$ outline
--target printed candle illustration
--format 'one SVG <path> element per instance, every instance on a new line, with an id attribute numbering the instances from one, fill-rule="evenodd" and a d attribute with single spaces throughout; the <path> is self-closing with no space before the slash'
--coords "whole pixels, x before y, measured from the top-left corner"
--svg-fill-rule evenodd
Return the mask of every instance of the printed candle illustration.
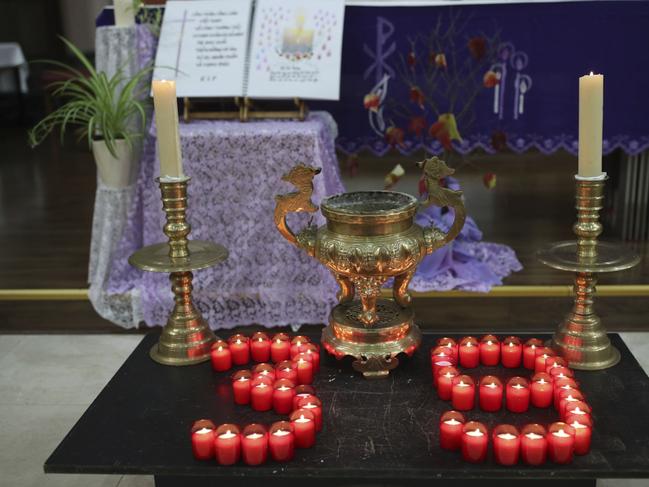
<path id="1" fill-rule="evenodd" d="M 305 28 L 306 20 L 304 10 L 300 8 L 295 11 L 295 22 L 293 27 L 286 27 L 283 34 L 282 51 L 283 54 L 313 55 L 313 49 L 314 30 Z"/>

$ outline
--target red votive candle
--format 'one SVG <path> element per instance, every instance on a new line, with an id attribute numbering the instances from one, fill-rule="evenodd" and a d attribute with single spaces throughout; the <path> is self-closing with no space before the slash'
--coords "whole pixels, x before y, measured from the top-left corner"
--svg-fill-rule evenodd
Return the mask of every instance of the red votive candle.
<path id="1" fill-rule="evenodd" d="M 233 424 L 221 424 L 216 430 L 214 443 L 216 460 L 221 465 L 233 465 L 239 461 L 241 452 L 241 438 L 239 428 Z"/>
<path id="2" fill-rule="evenodd" d="M 274 411 L 278 414 L 289 414 L 293 409 L 293 399 L 295 395 L 295 387 L 294 383 L 287 379 L 279 379 L 274 382 L 272 400 Z"/>
<path id="3" fill-rule="evenodd" d="M 503 424 L 496 427 L 493 431 L 493 444 L 494 458 L 496 462 L 501 465 L 508 466 L 514 465 L 518 462 L 520 454 L 520 448 L 521 442 L 518 430 L 513 425 Z"/>
<path id="4" fill-rule="evenodd" d="M 302 384 L 295 387 L 295 395 L 293 399 L 293 410 L 298 409 L 297 405 L 299 400 L 309 395 L 316 396 L 316 391 L 314 387 L 310 385 L 306 384 Z"/>
<path id="5" fill-rule="evenodd" d="M 265 463 L 267 459 L 268 449 L 268 435 L 265 427 L 260 424 L 250 424 L 243 429 L 241 441 L 242 456 L 243 460 L 246 464 L 251 466 L 258 465 Z"/>
<path id="6" fill-rule="evenodd" d="M 553 378 L 553 379 L 572 378 L 574 377 L 574 372 L 570 369 L 566 367 L 559 366 L 555 367 L 548 367 L 549 373 Z"/>
<path id="7" fill-rule="evenodd" d="M 293 430 L 295 438 L 295 448 L 311 448 L 315 443 L 315 436 L 316 432 L 315 427 L 315 417 L 312 411 L 304 409 L 296 409 L 289 417 Z"/>
<path id="8" fill-rule="evenodd" d="M 295 363 L 289 360 L 278 362 L 275 367 L 276 379 L 286 379 L 290 380 L 294 383 L 297 383 L 297 372 L 296 368 Z"/>
<path id="9" fill-rule="evenodd" d="M 553 386 L 552 379 L 549 374 L 543 372 L 533 375 L 530 388 L 530 401 L 533 406 L 539 408 L 547 408 L 551 406 L 553 401 Z"/>
<path id="10" fill-rule="evenodd" d="M 241 370 L 232 375 L 232 382 L 234 401 L 236 404 L 245 405 L 250 403 L 252 375 L 249 370 Z"/>
<path id="11" fill-rule="evenodd" d="M 252 360 L 256 362 L 268 362 L 271 358 L 270 353 L 271 343 L 269 338 L 267 334 L 263 332 L 257 332 L 252 335 L 250 343 L 250 352 Z"/>
<path id="12" fill-rule="evenodd" d="M 239 334 L 235 334 L 229 338 L 228 342 L 230 350 L 232 354 L 232 363 L 235 365 L 243 365 L 247 364 L 250 360 L 250 350 L 249 339 L 245 335 Z"/>
<path id="13" fill-rule="evenodd" d="M 214 434 L 215 426 L 213 422 L 203 419 L 193 423 L 191 430 L 191 438 L 192 450 L 194 457 L 198 460 L 208 460 L 214 458 Z"/>
<path id="14" fill-rule="evenodd" d="M 443 337 L 437 340 L 437 346 L 448 348 L 453 358 L 454 363 L 457 364 L 459 357 L 459 347 L 457 342 L 453 338 L 447 337 Z"/>
<path id="15" fill-rule="evenodd" d="M 569 418 L 582 418 L 587 421 L 592 420 L 591 415 L 591 410 L 590 406 L 586 403 L 582 401 L 575 402 L 568 402 L 565 407 L 562 417 L 564 421 Z"/>
<path id="16" fill-rule="evenodd" d="M 298 353 L 295 357 L 294 361 L 296 365 L 297 381 L 298 384 L 311 384 L 313 381 L 313 365 L 308 355 L 303 353 Z"/>
<path id="17" fill-rule="evenodd" d="M 493 412 L 500 410 L 502 406 L 503 394 L 503 386 L 501 381 L 495 376 L 488 375 L 483 377 L 480 381 L 479 390 L 479 404 L 482 411 Z"/>
<path id="18" fill-rule="evenodd" d="M 559 405 L 558 410 L 561 417 L 564 418 L 566 414 L 566 408 L 570 403 L 575 402 L 584 402 L 585 398 L 579 390 L 575 389 L 569 389 L 567 390 L 561 390 L 559 393 Z"/>
<path id="19" fill-rule="evenodd" d="M 456 364 L 456 361 L 454 357 L 454 353 L 452 349 L 448 347 L 444 346 L 438 346 L 433 348 L 430 353 L 431 363 L 434 363 L 438 361 L 446 361 L 451 362 L 452 366 Z"/>
<path id="20" fill-rule="evenodd" d="M 443 449 L 457 451 L 455 450 L 460 450 L 462 443 L 462 437 L 464 425 L 466 421 L 464 415 L 460 412 L 451 410 L 443 413 L 440 419 L 440 447 Z"/>
<path id="21" fill-rule="evenodd" d="M 453 379 L 452 392 L 452 405 L 455 410 L 464 411 L 473 409 L 475 397 L 475 384 L 472 378 L 467 375 L 459 375 Z"/>
<path id="22" fill-rule="evenodd" d="M 294 337 L 291 341 L 290 352 L 290 358 L 293 359 L 299 354 L 303 352 L 302 346 L 310 342 L 309 337 L 299 335 Z"/>
<path id="23" fill-rule="evenodd" d="M 288 335 L 284 333 L 278 333 L 272 337 L 270 350 L 271 356 L 271 361 L 274 363 L 278 363 L 290 359 L 290 339 Z"/>
<path id="24" fill-rule="evenodd" d="M 275 370 L 274 366 L 268 363 L 258 363 L 252 370 L 252 375 L 253 379 L 262 376 L 267 378 L 273 381 L 277 379 Z"/>
<path id="25" fill-rule="evenodd" d="M 529 382 L 524 377 L 513 377 L 508 382 L 506 388 L 506 406 L 509 411 L 517 413 L 521 413 L 527 411 L 529 407 L 530 397 L 530 393 Z"/>
<path id="26" fill-rule="evenodd" d="M 472 421 L 464 425 L 463 430 L 461 450 L 463 459 L 468 462 L 473 463 L 482 463 L 486 458 L 488 446 L 488 436 L 487 429 L 484 424 Z"/>
<path id="27" fill-rule="evenodd" d="M 315 426 L 317 432 L 322 430 L 323 419 L 322 404 L 319 398 L 312 395 L 310 395 L 299 400 L 298 405 L 298 409 L 305 409 L 310 411 L 314 414 Z"/>
<path id="28" fill-rule="evenodd" d="M 295 441 L 291 423 L 286 421 L 280 421 L 272 424 L 270 428 L 268 438 L 270 455 L 272 459 L 278 462 L 286 462 L 292 460 L 294 456 Z"/>
<path id="29" fill-rule="evenodd" d="M 547 458 L 547 448 L 546 431 L 544 427 L 538 424 L 529 424 L 524 426 L 521 432 L 521 457 L 523 462 L 528 465 L 537 466 L 544 464 Z"/>
<path id="30" fill-rule="evenodd" d="M 499 364 L 500 360 L 500 343 L 498 339 L 495 335 L 485 335 L 481 340 L 479 346 L 480 362 L 486 366 L 495 366 Z"/>
<path id="31" fill-rule="evenodd" d="M 253 380 L 251 384 L 251 395 L 250 400 L 252 408 L 256 411 L 268 411 L 272 409 L 273 405 L 273 391 L 272 382 L 270 379 L 259 376 Z"/>
<path id="32" fill-rule="evenodd" d="M 546 368 L 546 360 L 551 357 L 556 356 L 554 351 L 547 347 L 540 347 L 536 349 L 535 365 L 534 368 L 535 373 L 545 372 Z"/>
<path id="33" fill-rule="evenodd" d="M 536 349 L 544 346 L 543 341 L 537 338 L 533 338 L 526 341 L 523 347 L 523 366 L 528 369 L 534 369 L 535 365 L 536 353 Z"/>
<path id="34" fill-rule="evenodd" d="M 211 354 L 211 361 L 213 369 L 218 372 L 228 371 L 232 366 L 232 359 L 231 352 L 226 342 L 221 340 L 217 340 L 212 346 L 210 354 Z"/>
<path id="35" fill-rule="evenodd" d="M 314 373 L 317 374 L 320 369 L 320 352 L 318 346 L 312 343 L 308 343 L 302 346 L 303 353 L 310 357 L 313 365 Z"/>
<path id="36" fill-rule="evenodd" d="M 446 401 L 451 400 L 452 396 L 452 384 L 453 378 L 457 377 L 460 374 L 457 368 L 452 366 L 441 367 L 438 371 L 437 384 L 437 390 L 439 398 Z"/>
<path id="37" fill-rule="evenodd" d="M 454 365 L 448 360 L 442 360 L 432 363 L 433 377 L 433 387 L 436 388 L 438 387 L 439 377 L 440 371 Z"/>
<path id="38" fill-rule="evenodd" d="M 581 421 L 577 419 L 573 419 L 568 425 L 573 428 L 575 432 L 575 436 L 574 453 L 577 455 L 586 455 L 590 450 L 592 431 L 592 425 L 589 419 L 584 419 Z"/>
<path id="39" fill-rule="evenodd" d="M 548 456 L 553 463 L 562 464 L 566 464 L 572 462 L 573 458 L 575 438 L 575 432 L 573 428 L 567 424 L 562 422 L 555 422 L 550 425 L 548 429 L 548 433 L 546 437 L 548 446 Z"/>
<path id="40" fill-rule="evenodd" d="M 517 368 L 521 366 L 523 347 L 519 338 L 514 336 L 508 336 L 501 342 L 501 362 L 504 367 L 509 368 Z"/>
<path id="41" fill-rule="evenodd" d="M 555 379 L 553 383 L 553 401 L 555 409 L 559 410 L 559 406 L 560 396 L 562 391 L 573 390 L 578 390 L 578 386 L 576 381 L 571 378 L 565 378 L 561 379 Z"/>
<path id="42" fill-rule="evenodd" d="M 462 368 L 474 368 L 478 366 L 480 358 L 479 345 L 477 339 L 474 337 L 464 337 L 459 344 L 459 363 Z"/>
<path id="43" fill-rule="evenodd" d="M 558 356 L 554 356 L 546 359 L 546 368 L 545 372 L 549 374 L 551 368 L 562 367 L 568 367 L 568 365 L 564 358 Z"/>

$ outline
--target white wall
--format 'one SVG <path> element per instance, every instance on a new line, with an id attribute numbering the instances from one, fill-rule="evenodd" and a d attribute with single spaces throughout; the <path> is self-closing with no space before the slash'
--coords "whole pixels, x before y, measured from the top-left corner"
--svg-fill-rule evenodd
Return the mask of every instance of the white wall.
<path id="1" fill-rule="evenodd" d="M 84 52 L 94 51 L 95 39 L 95 20 L 98 14 L 104 6 L 112 3 L 111 0 L 58 0 L 59 2 L 62 19 L 63 29 L 63 35 L 70 40 Z"/>

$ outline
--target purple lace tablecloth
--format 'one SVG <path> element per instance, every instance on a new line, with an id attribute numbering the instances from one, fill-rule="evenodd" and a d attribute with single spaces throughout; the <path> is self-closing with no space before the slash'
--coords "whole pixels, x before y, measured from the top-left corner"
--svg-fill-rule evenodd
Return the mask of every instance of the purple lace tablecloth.
<path id="1" fill-rule="evenodd" d="M 185 173 L 190 176 L 188 218 L 192 228 L 191 238 L 215 241 L 228 248 L 230 255 L 227 261 L 213 268 L 195 272 L 194 295 L 199 308 L 212 327 L 223 328 L 255 323 L 271 326 L 325 322 L 331 306 L 335 303 L 336 283 L 326 269 L 303 252 L 293 247 L 280 236 L 273 223 L 274 195 L 292 190 L 280 177 L 300 161 L 323 169 L 315 184 L 313 200 L 317 203 L 327 195 L 343 191 L 334 149 L 335 125 L 327 113 L 312 114 L 306 122 L 276 121 L 241 123 L 209 121 L 181 125 L 181 139 Z M 159 169 L 156 155 L 155 130 L 152 126 L 146 145 L 127 226 L 119 244 L 118 253 L 111 270 L 106 292 L 117 295 L 130 293 L 134 287 L 140 290 L 141 316 L 132 316 L 136 320 L 143 319 L 148 325 L 163 324 L 173 303 L 167 275 L 138 271 L 127 264 L 127 257 L 139 247 L 166 240 L 161 230 L 164 223 L 159 190 L 154 181 Z M 314 223 L 323 224 L 322 216 L 315 215 Z M 298 227 L 302 218 L 297 215 L 292 223 Z"/>

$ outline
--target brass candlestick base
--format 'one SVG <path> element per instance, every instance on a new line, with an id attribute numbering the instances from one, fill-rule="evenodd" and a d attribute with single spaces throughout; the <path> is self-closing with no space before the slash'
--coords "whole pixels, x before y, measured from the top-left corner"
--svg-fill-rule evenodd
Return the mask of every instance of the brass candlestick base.
<path id="1" fill-rule="evenodd" d="M 421 333 L 418 327 L 413 323 L 414 313 L 411 308 L 403 308 L 394 301 L 385 299 L 379 299 L 376 306 L 380 320 L 368 329 L 359 319 L 362 309 L 360 301 L 351 301 L 335 306 L 331 313 L 328 326 L 323 330 L 322 342 L 327 352 L 339 358 L 349 355 L 354 357 L 353 367 L 366 378 L 385 378 L 399 363 L 397 356 L 400 352 L 411 356 L 421 343 Z"/>
<path id="2" fill-rule="evenodd" d="M 189 178 L 179 180 L 167 181 L 158 180 L 161 189 L 163 205 L 167 221 L 164 227 L 164 233 L 169 239 L 168 243 L 155 244 L 141 249 L 129 257 L 129 264 L 146 271 L 170 273 L 175 305 L 162 332 L 159 342 L 151 349 L 150 355 L 153 360 L 164 365 L 189 365 L 206 361 L 210 359 L 210 348 L 216 337 L 193 304 L 192 297 L 192 271 L 210 267 L 224 261 L 228 255 L 227 250 L 220 245 L 204 241 L 188 241 L 187 237 L 192 229 L 186 220 L 187 194 L 187 186 Z"/>
<path id="3" fill-rule="evenodd" d="M 576 179 L 576 198 L 577 220 L 573 227 L 578 241 L 559 242 L 550 245 L 538 251 L 538 257 L 541 262 L 555 269 L 575 272 L 575 297 L 573 307 L 555 333 L 550 344 L 555 349 L 569 362 L 570 367 L 583 370 L 600 370 L 613 366 L 619 362 L 620 356 L 619 351 L 612 346 L 600 319 L 596 314 L 593 306 L 598 273 L 618 271 L 630 268 L 638 264 L 640 260 L 639 256 L 621 246 L 597 241 L 597 237 L 602 233 L 603 228 L 599 220 L 599 213 L 603 207 L 604 187 L 607 176 L 600 178 Z"/>

